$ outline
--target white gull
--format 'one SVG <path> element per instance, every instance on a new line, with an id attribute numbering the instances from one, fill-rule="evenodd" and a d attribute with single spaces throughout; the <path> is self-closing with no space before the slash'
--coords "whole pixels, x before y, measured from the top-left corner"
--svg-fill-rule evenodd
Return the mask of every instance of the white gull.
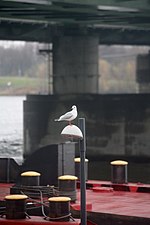
<path id="1" fill-rule="evenodd" d="M 58 119 L 55 119 L 55 121 L 68 121 L 69 123 L 70 124 L 71 124 L 71 120 L 72 121 L 76 118 L 78 113 L 77 112 L 77 108 L 74 104 L 72 107 L 72 110 L 68 112 L 67 112 L 59 117 Z"/>

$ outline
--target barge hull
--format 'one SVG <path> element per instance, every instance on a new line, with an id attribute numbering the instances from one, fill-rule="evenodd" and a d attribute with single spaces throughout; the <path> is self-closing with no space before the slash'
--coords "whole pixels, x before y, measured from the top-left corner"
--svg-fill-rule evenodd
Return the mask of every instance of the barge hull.
<path id="1" fill-rule="evenodd" d="M 32 216 L 31 219 L 27 218 L 28 219 L 14 220 L 2 218 L 0 220 L 0 224 L 3 225 L 27 225 L 25 224 L 30 225 L 47 225 L 45 224 L 54 225 L 79 225 L 80 223 L 80 221 L 78 220 L 73 221 L 61 222 L 51 221 L 43 220 L 45 219 L 37 216 Z"/>

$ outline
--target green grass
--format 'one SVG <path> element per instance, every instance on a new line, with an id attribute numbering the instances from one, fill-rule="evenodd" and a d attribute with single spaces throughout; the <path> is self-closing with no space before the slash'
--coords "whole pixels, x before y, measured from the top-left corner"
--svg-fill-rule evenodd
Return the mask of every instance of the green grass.
<path id="1" fill-rule="evenodd" d="M 47 84 L 46 83 L 47 81 L 43 79 L 36 78 L 24 77 L 7 77 L 9 76 L 2 77 L 1 75 L 0 80 L 0 95 L 8 94 L 21 94 L 36 93 L 40 92 L 42 88 L 42 91 L 47 91 L 43 89 L 45 88 Z"/>
<path id="2" fill-rule="evenodd" d="M 0 87 L 5 87 L 9 86 L 7 85 L 10 81 L 12 86 L 13 86 L 13 85 L 17 87 L 23 87 L 27 85 L 31 87 L 34 87 L 38 85 L 39 83 L 39 79 L 35 78 L 21 77 L 0 77 Z"/>

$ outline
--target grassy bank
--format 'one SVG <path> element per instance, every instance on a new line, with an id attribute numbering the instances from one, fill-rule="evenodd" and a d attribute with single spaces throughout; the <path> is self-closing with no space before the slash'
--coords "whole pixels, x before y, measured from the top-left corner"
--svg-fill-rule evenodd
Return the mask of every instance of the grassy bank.
<path id="1" fill-rule="evenodd" d="M 22 95 L 29 94 L 46 93 L 47 89 L 46 91 L 47 85 L 47 81 L 44 79 L 35 78 L 25 77 L 0 77 L 0 95 Z"/>

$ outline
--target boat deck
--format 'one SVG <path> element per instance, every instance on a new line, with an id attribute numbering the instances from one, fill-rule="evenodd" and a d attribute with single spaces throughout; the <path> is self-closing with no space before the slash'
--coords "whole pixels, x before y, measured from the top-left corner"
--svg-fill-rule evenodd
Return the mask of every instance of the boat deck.
<path id="1" fill-rule="evenodd" d="M 96 224 L 111 225 L 150 225 L 150 185 L 148 184 L 133 183 L 125 184 L 112 184 L 111 182 L 103 181 L 86 181 L 87 188 L 86 193 L 86 207 L 88 219 Z M 71 203 L 71 208 L 74 217 L 80 217 L 80 190 L 78 187 L 77 192 L 77 200 L 75 203 Z M 8 184 L 0 184 L 0 200 L 3 200 L 6 195 L 10 193 L 10 188 L 13 184 L 12 185 Z M 0 224 L 5 224 L 5 220 L 0 218 Z M 35 221 L 34 220 L 34 224 L 41 224 Z"/>
<path id="2" fill-rule="evenodd" d="M 70 221 L 63 222 L 49 221 L 44 220 L 42 217 L 36 216 L 32 216 L 32 218 L 30 219 L 26 218 L 28 219 L 18 220 L 20 219 L 15 220 L 15 223 L 14 220 L 7 220 L 4 218 L 0 218 L 0 224 L 3 225 L 27 225 L 25 224 L 30 225 L 48 225 L 46 224 L 55 225 L 80 225 L 80 220 Z"/>
<path id="3" fill-rule="evenodd" d="M 126 225 L 130 224 L 150 225 L 150 185 L 142 184 L 138 183 L 138 184 L 133 183 L 125 184 L 112 184 L 111 182 L 99 181 L 88 181 L 86 185 L 90 188 L 86 192 L 86 201 L 87 211 L 90 218 L 94 218 L 94 221 L 98 223 L 98 219 L 99 220 L 103 221 L 102 224 L 113 224 L 107 221 L 114 221 L 114 224 L 124 224 Z M 74 210 L 80 210 L 80 204 L 79 200 L 74 204 L 72 206 Z M 78 190 L 78 199 L 80 199 L 80 193 Z"/>
<path id="4" fill-rule="evenodd" d="M 80 225 L 81 221 L 78 219 L 69 219 L 71 220 L 64 222 L 66 221 L 61 222 L 57 221 L 53 221 L 45 220 L 44 217 L 40 216 L 30 216 L 30 218 L 27 217 L 26 219 L 14 219 L 16 220 L 10 219 L 6 219 L 5 216 L 4 217 L 0 217 L 0 224 L 3 225 L 15 225 L 13 224 L 20 225 L 27 225 L 25 224 L 32 225 L 44 225 L 48 224 L 57 225 Z M 10 194 L 10 188 L 15 184 L 0 183 L 0 201 L 3 201 L 5 197 L 5 196 Z"/>

